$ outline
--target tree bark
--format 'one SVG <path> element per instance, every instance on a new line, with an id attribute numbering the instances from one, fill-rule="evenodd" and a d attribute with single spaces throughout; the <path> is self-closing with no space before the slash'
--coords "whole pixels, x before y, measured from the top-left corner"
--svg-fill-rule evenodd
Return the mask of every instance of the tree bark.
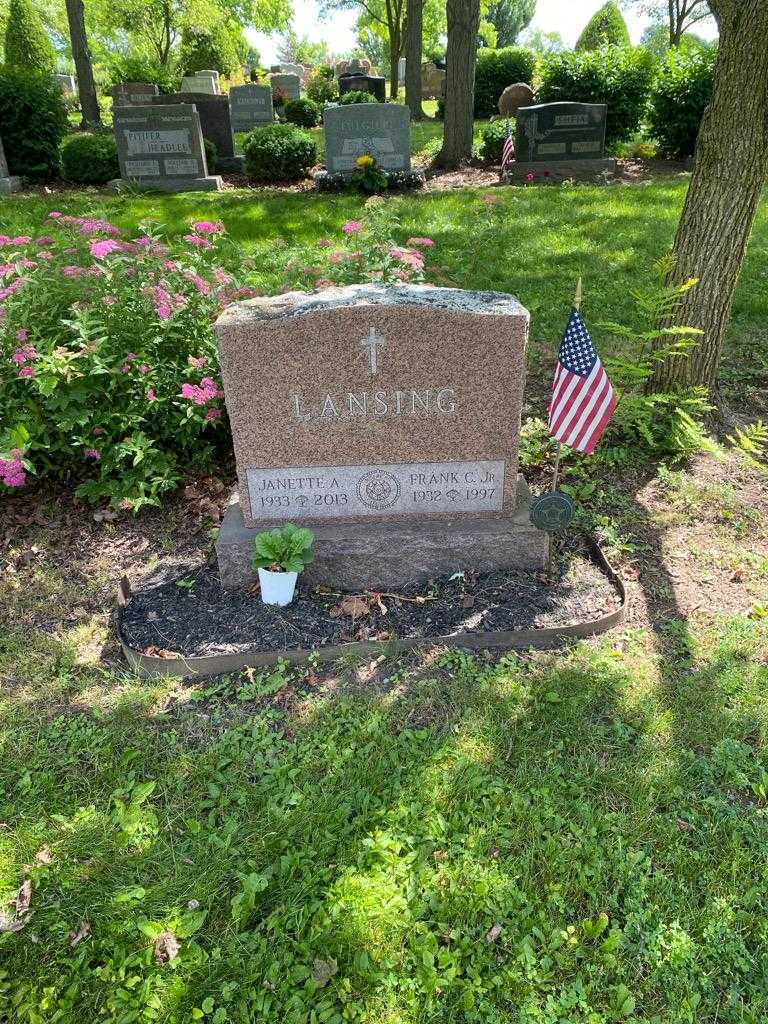
<path id="1" fill-rule="evenodd" d="M 101 120 L 93 72 L 92 61 L 85 26 L 83 0 L 66 0 L 66 5 L 73 59 L 75 64 L 78 83 L 78 92 L 81 111 L 81 126 L 84 128 L 101 126 Z"/>
<path id="2" fill-rule="evenodd" d="M 443 167 L 455 168 L 471 159 L 473 132 L 473 118 L 475 71 L 480 0 L 447 0 L 446 8 L 447 22 L 446 82 L 443 146 L 435 162 Z"/>
<path id="3" fill-rule="evenodd" d="M 704 332 L 689 355 L 661 362 L 648 385 L 652 391 L 673 391 L 689 386 L 705 386 L 715 397 L 719 364 L 735 291 L 762 190 L 768 175 L 768 5 L 764 0 L 711 0 L 710 5 L 719 22 L 720 36 L 711 101 L 704 114 L 697 141 L 694 170 L 673 246 L 674 264 L 667 281 L 675 285 L 695 277 L 700 282 L 685 295 L 670 325 L 698 327 Z"/>
<path id="4" fill-rule="evenodd" d="M 416 121 L 424 120 L 424 113 L 422 105 L 421 76 L 423 21 L 423 8 L 424 0 L 407 0 L 406 31 L 406 47 L 405 100 L 410 112 L 411 120 Z"/>

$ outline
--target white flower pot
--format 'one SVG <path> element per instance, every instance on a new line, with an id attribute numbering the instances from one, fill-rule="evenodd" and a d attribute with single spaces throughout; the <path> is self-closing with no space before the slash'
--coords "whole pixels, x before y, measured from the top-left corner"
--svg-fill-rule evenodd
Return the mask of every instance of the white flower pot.
<path id="1" fill-rule="evenodd" d="M 275 572 L 259 567 L 258 572 L 263 603 L 271 605 L 286 606 L 291 602 L 294 596 L 298 574 L 297 572 Z"/>

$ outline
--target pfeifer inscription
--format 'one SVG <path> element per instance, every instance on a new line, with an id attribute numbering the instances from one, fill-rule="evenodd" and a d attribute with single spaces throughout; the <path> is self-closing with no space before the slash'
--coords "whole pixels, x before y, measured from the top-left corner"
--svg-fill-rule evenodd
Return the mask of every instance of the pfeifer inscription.
<path id="1" fill-rule="evenodd" d="M 248 469 L 247 477 L 251 508 L 255 518 L 261 520 L 328 520 L 351 515 L 359 520 L 379 519 L 383 516 L 492 512 L 501 511 L 504 492 L 505 463 L 502 459 L 457 462 L 275 469 Z"/>

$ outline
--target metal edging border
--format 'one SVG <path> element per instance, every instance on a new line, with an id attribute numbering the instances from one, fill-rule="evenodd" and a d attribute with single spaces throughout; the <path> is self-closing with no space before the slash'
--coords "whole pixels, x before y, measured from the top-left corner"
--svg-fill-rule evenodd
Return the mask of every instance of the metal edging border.
<path id="1" fill-rule="evenodd" d="M 143 677 L 178 676 L 184 678 L 194 678 L 234 672 L 246 667 L 263 667 L 271 665 L 282 659 L 294 664 L 305 663 L 312 654 L 323 662 L 331 661 L 343 655 L 352 654 L 362 657 L 379 654 L 385 651 L 397 651 L 426 646 L 452 646 L 476 650 L 491 649 L 549 649 L 569 639 L 578 639 L 601 634 L 625 621 L 627 606 L 626 590 L 623 582 L 611 565 L 594 537 L 583 534 L 591 557 L 614 586 L 621 599 L 620 607 L 596 620 L 550 628 L 458 634 L 383 641 L 361 641 L 307 649 L 300 648 L 277 651 L 214 655 L 202 657 L 186 657 L 164 658 L 144 654 L 124 642 L 122 631 L 122 614 L 131 597 L 131 588 L 127 577 L 123 577 L 118 587 L 117 602 L 117 632 L 123 652 L 130 666 Z"/>

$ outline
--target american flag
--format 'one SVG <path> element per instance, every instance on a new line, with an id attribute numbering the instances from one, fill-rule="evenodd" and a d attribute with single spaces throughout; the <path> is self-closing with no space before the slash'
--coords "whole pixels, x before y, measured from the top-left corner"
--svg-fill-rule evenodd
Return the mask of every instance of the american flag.
<path id="1" fill-rule="evenodd" d="M 614 390 L 592 343 L 587 329 L 577 309 L 573 308 L 561 342 L 553 386 L 553 394 L 548 413 L 549 433 L 560 442 L 580 452 L 591 454 L 611 419 L 617 400 Z"/>
<path id="2" fill-rule="evenodd" d="M 509 123 L 507 123 L 505 130 L 501 166 L 502 172 L 507 164 L 514 159 L 515 153 L 514 141 L 512 135 Z"/>

